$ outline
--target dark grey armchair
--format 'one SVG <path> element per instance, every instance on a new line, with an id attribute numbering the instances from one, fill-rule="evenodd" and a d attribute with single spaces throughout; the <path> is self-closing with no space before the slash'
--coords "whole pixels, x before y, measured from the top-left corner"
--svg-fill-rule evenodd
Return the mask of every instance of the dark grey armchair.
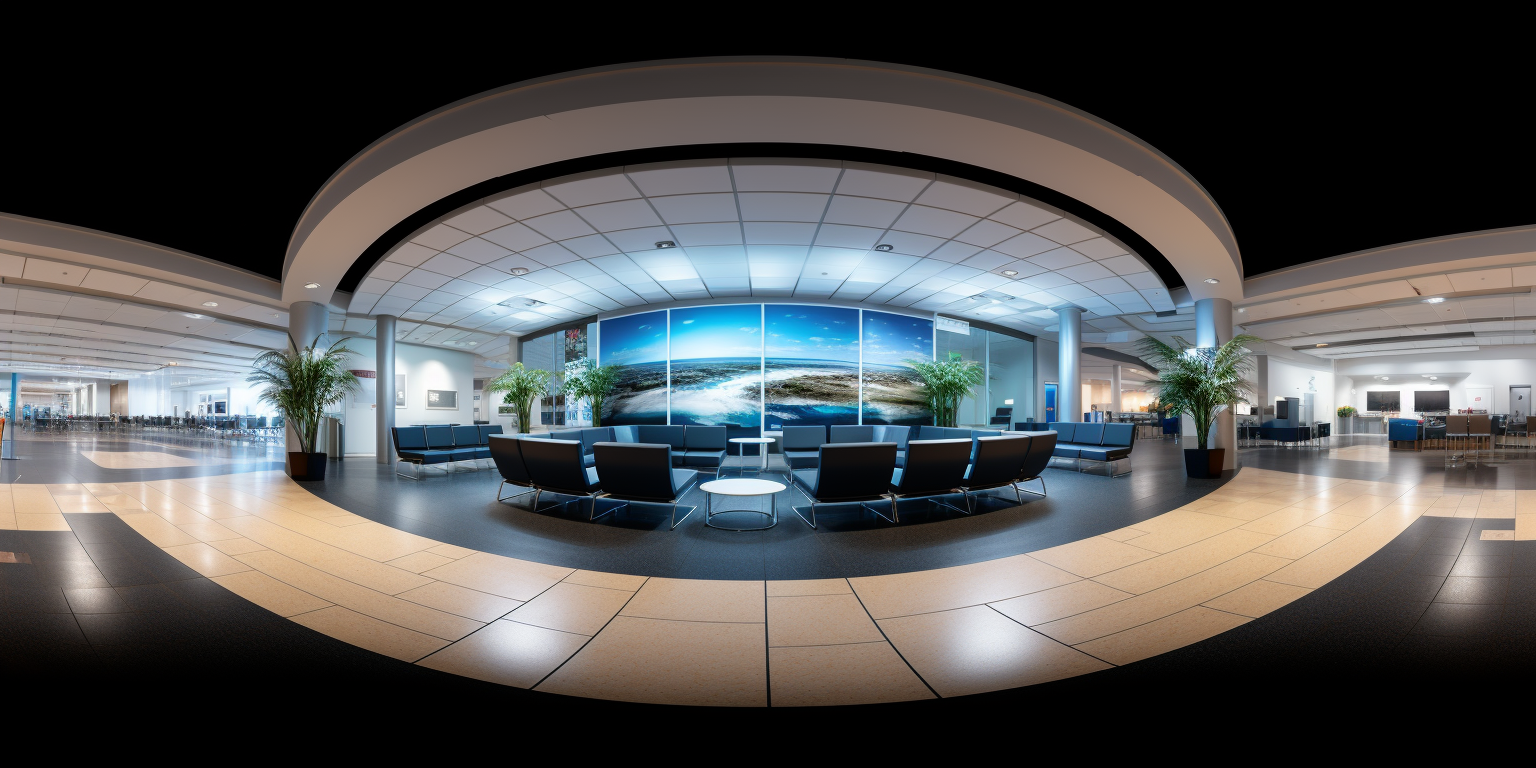
<path id="1" fill-rule="evenodd" d="M 533 507 L 536 512 L 539 499 L 543 492 L 588 498 L 592 502 L 588 520 L 595 520 L 596 496 L 600 494 L 601 487 L 595 467 L 584 467 L 582 445 L 580 441 L 547 439 L 543 440 L 524 440 L 520 446 L 526 470 L 536 490 Z"/>
<path id="2" fill-rule="evenodd" d="M 517 437 L 492 434 L 489 438 L 489 450 L 490 456 L 502 479 L 497 492 L 498 502 L 533 493 L 537 490 L 530 479 L 522 457 L 521 446 L 522 441 Z M 503 497 L 501 493 L 506 484 L 511 484 L 515 487 L 526 489 L 511 496 Z"/>
<path id="3" fill-rule="evenodd" d="M 671 521 L 669 530 L 673 530 L 695 510 L 691 506 L 680 521 L 676 515 L 678 504 L 700 474 L 693 469 L 678 469 L 671 466 L 671 446 L 667 444 L 600 442 L 594 444 L 595 468 L 603 477 L 601 498 L 610 498 L 627 502 L 611 511 L 622 509 L 629 503 L 671 504 Z"/>
<path id="4" fill-rule="evenodd" d="M 959 493 L 969 464 L 972 441 L 965 439 L 947 439 L 949 440 L 910 441 L 907 448 L 908 466 L 893 470 L 889 489 L 893 497 L 892 516 L 898 520 L 894 500 L 929 497 Z M 954 510 L 969 513 L 942 502 L 935 502 Z"/>
<path id="5" fill-rule="evenodd" d="M 1015 490 L 1018 503 L 1023 504 L 1016 484 L 1022 472 L 1029 450 L 1031 440 L 1029 436 L 978 437 L 975 458 L 961 486 L 966 496 L 967 507 L 971 508 L 970 494 L 1001 487 L 1011 487 Z"/>
<path id="6" fill-rule="evenodd" d="M 836 504 L 859 503 L 861 507 L 892 523 L 896 522 L 895 498 L 889 492 L 895 469 L 896 447 L 894 443 L 823 444 L 819 450 L 818 469 L 795 470 L 791 474 L 792 482 L 810 501 L 810 517 L 806 518 L 799 508 L 793 509 L 812 529 L 817 528 L 816 511 L 817 504 Z M 865 502 L 889 500 L 892 515 L 886 516 Z"/>
<path id="7" fill-rule="evenodd" d="M 802 469 L 813 469 L 817 467 L 818 451 L 826 442 L 827 428 L 819 426 L 785 426 L 782 431 L 782 451 L 787 464 L 791 471 Z"/>

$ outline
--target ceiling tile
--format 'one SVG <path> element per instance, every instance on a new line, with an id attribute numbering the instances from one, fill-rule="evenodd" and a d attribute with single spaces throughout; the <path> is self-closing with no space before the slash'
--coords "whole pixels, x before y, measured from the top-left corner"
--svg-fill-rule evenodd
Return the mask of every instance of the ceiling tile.
<path id="1" fill-rule="evenodd" d="M 626 167 L 625 171 L 641 192 L 650 197 L 698 192 L 732 192 L 731 178 L 724 160 L 700 160 L 662 163 Z"/>
<path id="2" fill-rule="evenodd" d="M 1066 245 L 1083 241 L 1095 237 L 1096 233 L 1073 221 L 1066 219 L 1060 219 L 1032 230 L 1036 234 L 1061 244 Z"/>
<path id="3" fill-rule="evenodd" d="M 671 229 L 677 238 L 678 244 L 684 247 L 697 246 L 707 246 L 741 244 L 742 238 L 740 223 L 727 223 L 673 225 Z"/>
<path id="4" fill-rule="evenodd" d="M 744 222 L 743 226 L 747 244 L 783 244 L 808 245 L 816 233 L 817 225 L 813 223 L 749 222 Z"/>
<path id="5" fill-rule="evenodd" d="M 574 210 L 578 215 L 599 231 L 610 231 L 652 226 L 658 226 L 662 223 L 646 200 L 635 199 L 587 206 Z"/>
<path id="6" fill-rule="evenodd" d="M 905 203 L 888 200 L 838 195 L 832 198 L 824 221 L 833 223 L 884 228 L 889 227 L 906 207 Z"/>
<path id="7" fill-rule="evenodd" d="M 814 194 L 769 193 L 744 193 L 738 195 L 742 219 L 748 221 L 787 221 L 820 222 L 830 196 Z"/>
<path id="8" fill-rule="evenodd" d="M 933 174 L 912 170 L 850 162 L 844 164 L 845 168 L 837 188 L 838 194 L 877 198 L 906 202 L 910 202 L 928 186 L 935 178 Z"/>
<path id="9" fill-rule="evenodd" d="M 1134 290 L 1134 287 L 1118 276 L 1084 282 L 1084 285 L 1096 294 L 1105 295 L 1128 292 Z"/>
<path id="10" fill-rule="evenodd" d="M 730 164 L 736 190 L 740 192 L 771 191 L 796 192 L 820 192 L 831 193 L 841 173 L 841 164 L 833 161 L 805 160 L 801 159 L 783 160 L 733 159 Z"/>
<path id="11" fill-rule="evenodd" d="M 1399 280 L 1388 282 L 1352 287 L 1346 290 L 1363 303 L 1371 303 L 1416 297 L 1418 294 L 1406 280 Z"/>
<path id="12" fill-rule="evenodd" d="M 1058 286 L 1073 283 L 1071 279 L 1059 274 L 1052 272 L 1046 272 L 1020 281 L 1034 286 L 1039 289 L 1044 289 L 1048 290 Z"/>
<path id="13" fill-rule="evenodd" d="M 1127 255 L 1106 259 L 1100 263 L 1115 273 L 1121 275 L 1126 275 L 1148 271 L 1147 266 L 1134 256 L 1127 254 Z"/>
<path id="14" fill-rule="evenodd" d="M 739 220 L 735 194 L 693 194 L 651 198 L 650 202 L 668 224 L 732 222 Z"/>
<path id="15" fill-rule="evenodd" d="M 1444 275 L 1430 275 L 1421 277 L 1409 278 L 1408 282 L 1424 296 L 1429 296 L 1437 294 L 1450 293 L 1454 291 L 1451 281 Z"/>
<path id="16" fill-rule="evenodd" d="M 438 250 L 445 250 L 470 238 L 470 234 L 443 224 L 439 224 L 432 227 L 413 238 L 412 242 Z"/>
<path id="17" fill-rule="evenodd" d="M 906 210 L 893 226 L 894 229 L 948 239 L 969 227 L 977 221 L 976 217 L 942 209 L 913 205 Z"/>
<path id="18" fill-rule="evenodd" d="M 1058 244 L 1044 238 L 1028 233 L 1024 233 L 992 246 L 992 249 L 1009 255 L 1015 258 L 1022 259 L 1059 248 Z"/>
<path id="19" fill-rule="evenodd" d="M 1113 277 L 1114 273 L 1097 262 L 1089 262 L 1074 266 L 1058 269 L 1059 273 L 1081 283 Z"/>
<path id="20" fill-rule="evenodd" d="M 944 239 L 921 234 L 893 231 L 888 231 L 881 240 L 882 244 L 892 245 L 892 252 L 917 256 L 925 256 L 944 244 Z"/>
<path id="21" fill-rule="evenodd" d="M 493 209 L 481 205 L 448 219 L 444 222 L 456 229 L 478 235 L 513 222 L 511 218 Z"/>
<path id="22" fill-rule="evenodd" d="M 421 265 L 423 269 L 452 277 L 456 277 L 476 267 L 477 263 L 445 253 L 434 257 Z"/>
<path id="23" fill-rule="evenodd" d="M 560 240 L 592 234 L 596 231 L 570 211 L 559 211 L 526 220 L 522 222 L 540 234 L 552 240 Z"/>
<path id="24" fill-rule="evenodd" d="M 1107 259 L 1127 254 L 1126 250 L 1108 239 L 1099 237 L 1072 244 L 1073 249 L 1095 260 Z"/>
<path id="25" fill-rule="evenodd" d="M 608 238 L 620 249 L 626 253 L 644 251 L 655 250 L 657 242 L 674 240 L 674 236 L 671 230 L 665 227 L 652 227 L 607 233 Z"/>
<path id="26" fill-rule="evenodd" d="M 1058 249 L 1034 256 L 1027 260 L 1043 267 L 1054 270 L 1089 262 L 1089 258 L 1067 248 L 1058 248 Z"/>
<path id="27" fill-rule="evenodd" d="M 84 267 L 56 262 L 35 258 L 27 258 L 25 267 L 22 275 L 24 279 L 64 285 L 77 286 L 84 280 L 89 270 Z"/>
<path id="28" fill-rule="evenodd" d="M 561 241 L 560 245 L 583 258 L 592 258 L 614 254 L 620 252 L 605 235 L 597 234 L 584 237 L 580 237 Z"/>
<path id="29" fill-rule="evenodd" d="M 1027 261 L 1017 260 L 999 266 L 995 271 L 1000 274 L 1005 271 L 1013 271 L 1018 273 L 1015 275 L 1004 275 L 1007 277 L 1018 279 L 1024 279 L 1048 271 L 1045 268 Z"/>
<path id="30" fill-rule="evenodd" d="M 639 192 L 624 174 L 609 170 L 576 175 L 575 180 L 563 180 L 556 183 L 545 183 L 542 189 L 571 208 L 641 197 Z"/>
<path id="31" fill-rule="evenodd" d="M 438 251 L 415 243 L 406 243 L 399 247 L 387 257 L 387 261 L 411 267 L 418 266 L 427 259 L 437 254 Z"/>
<path id="32" fill-rule="evenodd" d="M 514 251 L 521 251 L 550 242 L 548 238 L 520 223 L 510 225 L 485 233 L 482 238 L 496 244 Z"/>
<path id="33" fill-rule="evenodd" d="M 950 241 L 929 254 L 928 258 L 951 263 L 957 263 L 967 260 L 983 250 L 979 247 L 956 241 Z"/>
<path id="34" fill-rule="evenodd" d="M 447 250 L 447 253 L 478 264 L 485 264 L 495 261 L 508 255 L 510 250 L 479 238 L 471 238 Z"/>
<path id="35" fill-rule="evenodd" d="M 915 200 L 918 204 L 951 210 L 977 216 L 985 217 L 1016 201 L 1017 197 L 991 187 L 952 177 L 940 176 Z"/>
<path id="36" fill-rule="evenodd" d="M 556 242 L 524 251 L 523 255 L 536 261 L 546 266 L 557 266 L 580 258 Z"/>
<path id="37" fill-rule="evenodd" d="M 862 249 L 871 249 L 878 241 L 885 230 L 870 227 L 848 226 L 833 224 L 823 224 L 817 234 L 816 245 Z"/>
<path id="38" fill-rule="evenodd" d="M 90 269 L 79 286 L 88 289 L 128 295 L 133 295 L 150 281 L 146 279 L 98 269 Z"/>
<path id="39" fill-rule="evenodd" d="M 990 215 L 989 218 L 1023 230 L 1029 230 L 1051 221 L 1058 219 L 1059 215 L 1023 202 L 1017 202 L 997 212 Z"/>
<path id="40" fill-rule="evenodd" d="M 489 202 L 488 206 L 513 218 L 521 220 L 563 209 L 566 207 L 540 189 L 532 189 L 513 194 L 501 199 Z"/>
<path id="41" fill-rule="evenodd" d="M 1456 292 L 1474 291 L 1512 287 L 1512 274 L 1509 268 L 1492 269 L 1467 272 L 1451 273 L 1447 276 Z"/>
<path id="42" fill-rule="evenodd" d="M 1015 228 L 989 220 L 982 220 L 958 235 L 955 239 L 967 243 L 984 247 L 989 247 L 1022 234 Z"/>

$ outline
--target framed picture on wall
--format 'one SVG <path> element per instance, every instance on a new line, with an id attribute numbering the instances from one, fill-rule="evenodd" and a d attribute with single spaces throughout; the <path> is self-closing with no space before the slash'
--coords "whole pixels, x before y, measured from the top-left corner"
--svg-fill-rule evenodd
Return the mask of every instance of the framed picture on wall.
<path id="1" fill-rule="evenodd" d="M 445 390 L 428 390 L 426 409 L 451 410 L 457 410 L 457 392 Z"/>
<path id="2" fill-rule="evenodd" d="M 407 407 L 407 375 L 403 372 L 396 372 L 394 382 L 396 391 L 395 398 L 395 407 L 398 409 L 403 409 Z"/>

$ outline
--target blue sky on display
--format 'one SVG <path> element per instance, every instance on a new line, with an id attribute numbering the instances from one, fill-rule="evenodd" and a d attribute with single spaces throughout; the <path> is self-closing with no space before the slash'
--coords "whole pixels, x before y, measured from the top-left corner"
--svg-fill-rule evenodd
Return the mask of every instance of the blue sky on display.
<path id="1" fill-rule="evenodd" d="M 933 324 L 931 320 L 889 313 L 865 310 L 863 316 L 864 362 L 871 364 L 880 364 L 898 366 L 908 359 L 931 359 L 933 351 Z"/>
<path id="2" fill-rule="evenodd" d="M 671 310 L 671 355 L 673 360 L 717 358 L 758 357 L 761 353 L 761 305 L 751 304 L 688 308 Z"/>
<path id="3" fill-rule="evenodd" d="M 626 365 L 665 361 L 667 354 L 667 311 L 659 311 L 616 318 L 602 321 L 599 332 L 600 360 L 602 364 Z"/>
<path id="4" fill-rule="evenodd" d="M 770 305 L 765 306 L 766 328 L 765 357 L 831 360 L 857 363 L 859 359 L 859 314 L 857 309 L 803 305 Z"/>

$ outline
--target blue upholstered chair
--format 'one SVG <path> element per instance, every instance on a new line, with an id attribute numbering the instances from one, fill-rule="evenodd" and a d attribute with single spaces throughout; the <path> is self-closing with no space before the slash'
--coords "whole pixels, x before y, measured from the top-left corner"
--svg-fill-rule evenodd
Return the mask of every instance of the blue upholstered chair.
<path id="1" fill-rule="evenodd" d="M 600 442 L 593 447 L 597 462 L 595 470 L 601 473 L 603 490 L 600 498 L 610 498 L 633 503 L 669 504 L 671 508 L 671 520 L 669 530 L 673 530 L 695 510 L 691 506 L 680 521 L 676 515 L 678 503 L 699 476 L 697 470 L 672 468 L 669 444 Z M 626 505 L 622 505 L 610 511 L 617 511 Z"/>
<path id="2" fill-rule="evenodd" d="M 1415 450 L 1421 450 L 1424 439 L 1424 431 L 1422 426 L 1416 419 L 1395 418 L 1389 419 L 1388 428 L 1388 438 L 1390 447 L 1398 447 L 1394 444 L 1402 442 L 1412 443 Z"/>

